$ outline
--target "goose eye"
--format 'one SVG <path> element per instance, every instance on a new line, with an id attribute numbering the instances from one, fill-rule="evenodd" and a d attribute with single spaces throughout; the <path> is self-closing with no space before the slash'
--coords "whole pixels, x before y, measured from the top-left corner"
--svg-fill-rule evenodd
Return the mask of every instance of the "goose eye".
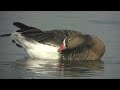
<path id="1" fill-rule="evenodd" d="M 68 39 L 68 42 L 72 40 L 70 39 Z"/>

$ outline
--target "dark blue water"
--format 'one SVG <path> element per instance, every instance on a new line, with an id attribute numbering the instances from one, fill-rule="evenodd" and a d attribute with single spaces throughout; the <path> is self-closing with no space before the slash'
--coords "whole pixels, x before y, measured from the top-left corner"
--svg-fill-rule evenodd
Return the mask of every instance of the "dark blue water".
<path id="1" fill-rule="evenodd" d="M 90 78 L 94 79 L 99 78 L 99 79 L 106 78 L 114 79 L 116 78 L 120 78 L 120 53 L 119 55 L 120 49 L 120 38 L 119 40 L 120 34 L 120 12 L 113 11 L 109 12 L 105 11 L 98 11 L 94 12 L 90 11 L 37 11 L 0 11 L 0 34 L 2 34 L 12 32 L 18 30 L 16 29 L 19 29 L 12 25 L 12 23 L 18 21 L 26 24 L 40 29 L 44 31 L 46 30 L 59 29 L 71 29 L 79 31 L 83 33 L 91 34 L 97 36 L 103 40 L 106 46 L 106 51 L 101 61 L 91 62 L 72 62 L 74 63 L 69 62 L 65 62 L 64 66 L 63 63 L 57 60 L 35 60 L 27 58 L 26 59 L 27 54 L 24 50 L 17 47 L 12 43 L 10 38 L 0 38 L 0 79 L 16 78 L 19 79 L 23 78 L 24 79 L 36 79 L 40 78 L 47 79 L 52 78 L 57 79 L 61 79 L 65 78 L 66 79 L 73 78 L 77 79 L 86 78 L 84 79 Z"/>

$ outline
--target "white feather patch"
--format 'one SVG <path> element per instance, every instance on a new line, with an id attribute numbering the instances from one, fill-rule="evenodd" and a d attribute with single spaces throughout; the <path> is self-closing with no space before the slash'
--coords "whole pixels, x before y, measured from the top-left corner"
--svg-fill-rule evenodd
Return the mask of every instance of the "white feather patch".
<path id="1" fill-rule="evenodd" d="M 13 32 L 15 33 L 12 33 L 11 37 L 14 41 L 22 46 L 23 46 L 23 48 L 27 51 L 28 55 L 32 58 L 36 58 L 49 59 L 59 59 L 60 55 L 59 51 L 58 53 L 58 48 L 60 47 L 56 47 L 48 45 L 43 44 L 35 41 L 31 42 L 26 40 L 25 37 L 21 36 L 22 35 L 18 32 Z"/>
<path id="2" fill-rule="evenodd" d="M 66 48 L 66 42 L 65 44 L 66 37 L 63 42 L 64 48 Z"/>

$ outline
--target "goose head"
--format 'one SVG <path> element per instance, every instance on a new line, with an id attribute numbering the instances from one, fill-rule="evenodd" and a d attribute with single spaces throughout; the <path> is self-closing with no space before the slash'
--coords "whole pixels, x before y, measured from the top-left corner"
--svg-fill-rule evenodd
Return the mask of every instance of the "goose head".
<path id="1" fill-rule="evenodd" d="M 73 35 L 66 37 L 63 41 L 62 45 L 60 45 L 60 49 L 59 47 L 58 52 L 62 52 L 64 50 L 69 49 L 73 49 L 81 45 L 85 42 L 84 36 L 82 35 L 78 35 L 80 34 L 77 35 Z"/>

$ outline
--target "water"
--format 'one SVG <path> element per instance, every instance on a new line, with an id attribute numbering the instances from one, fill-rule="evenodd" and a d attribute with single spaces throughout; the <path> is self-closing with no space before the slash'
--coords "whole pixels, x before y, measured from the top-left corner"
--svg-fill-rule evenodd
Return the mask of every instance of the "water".
<path id="1" fill-rule="evenodd" d="M 87 78 L 96 79 L 119 79 L 120 77 L 120 58 L 119 54 L 120 48 L 120 38 L 119 40 L 120 34 L 120 12 L 118 11 L 67 11 L 0 11 L 0 34 L 3 34 L 15 31 L 19 28 L 17 28 L 11 24 L 16 21 L 22 22 L 26 24 L 40 29 L 44 31 L 48 30 L 57 29 L 71 29 L 79 31 L 83 33 L 91 34 L 97 36 L 103 40 L 106 46 L 106 51 L 101 61 L 89 62 L 68 62 L 66 61 L 64 62 L 56 60 L 44 60 L 32 59 L 26 58 L 27 54 L 24 50 L 17 47 L 12 43 L 10 38 L 0 38 L 0 79 L 30 79 L 70 79 L 89 79 Z"/>

